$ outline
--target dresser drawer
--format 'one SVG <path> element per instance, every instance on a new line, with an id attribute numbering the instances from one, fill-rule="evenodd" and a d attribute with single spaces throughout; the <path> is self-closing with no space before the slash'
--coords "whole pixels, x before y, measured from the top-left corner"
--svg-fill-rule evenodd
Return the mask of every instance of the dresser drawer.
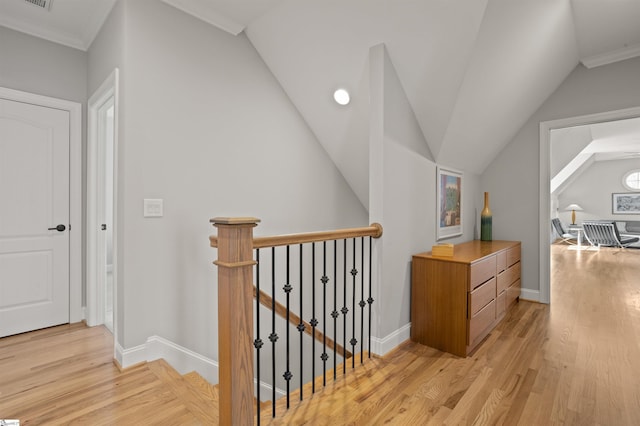
<path id="1" fill-rule="evenodd" d="M 469 320 L 469 338 L 468 343 L 469 345 L 473 344 L 494 321 L 496 313 L 496 301 L 494 299 Z"/>
<path id="2" fill-rule="evenodd" d="M 506 309 L 506 296 L 507 292 L 503 290 L 503 292 L 498 294 L 496 301 L 496 318 L 499 318 L 505 313 Z"/>
<path id="3" fill-rule="evenodd" d="M 510 276 L 508 284 L 509 286 L 513 283 L 521 278 L 521 262 L 518 261 L 517 263 L 511 265 L 507 270 L 510 274 Z"/>
<path id="4" fill-rule="evenodd" d="M 487 258 L 472 264 L 470 267 L 470 286 L 469 290 L 473 290 L 480 285 L 495 276 L 496 272 L 496 256 L 491 256 Z"/>
<path id="5" fill-rule="evenodd" d="M 516 301 L 516 299 L 520 296 L 521 290 L 521 282 L 522 281 L 518 280 L 508 288 L 506 292 L 506 306 L 509 306 Z"/>
<path id="6" fill-rule="evenodd" d="M 510 275 L 508 272 L 504 271 L 505 272 L 500 273 L 497 278 L 497 294 L 499 294 L 506 290 L 509 286 L 508 280 Z"/>
<path id="7" fill-rule="evenodd" d="M 497 269 L 497 273 L 503 272 L 506 268 L 507 260 L 507 252 L 508 251 L 504 250 L 496 254 Z"/>
<path id="8" fill-rule="evenodd" d="M 522 246 L 518 245 L 517 246 L 507 249 L 507 267 L 511 266 L 512 265 L 521 260 L 521 247 Z"/>
<path id="9" fill-rule="evenodd" d="M 476 288 L 473 292 L 469 293 L 469 310 L 468 317 L 471 318 L 479 311 L 495 298 L 496 294 L 496 280 L 497 279 L 493 278 L 488 281 L 482 285 Z"/>
<path id="10" fill-rule="evenodd" d="M 520 279 L 521 269 L 521 263 L 519 262 L 510 267 L 502 273 L 498 275 L 497 280 L 497 293 L 499 294 L 503 291 L 510 287 L 516 280 Z"/>

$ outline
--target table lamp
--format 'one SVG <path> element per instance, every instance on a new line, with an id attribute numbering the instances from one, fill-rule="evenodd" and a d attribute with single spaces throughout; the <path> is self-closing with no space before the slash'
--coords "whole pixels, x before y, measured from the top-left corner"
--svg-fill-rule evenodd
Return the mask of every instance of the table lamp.
<path id="1" fill-rule="evenodd" d="M 575 225 L 576 223 L 576 211 L 583 211 L 583 210 L 579 205 L 575 204 L 570 204 L 563 210 L 567 211 L 571 211 L 572 212 L 571 217 L 572 221 L 572 225 Z"/>

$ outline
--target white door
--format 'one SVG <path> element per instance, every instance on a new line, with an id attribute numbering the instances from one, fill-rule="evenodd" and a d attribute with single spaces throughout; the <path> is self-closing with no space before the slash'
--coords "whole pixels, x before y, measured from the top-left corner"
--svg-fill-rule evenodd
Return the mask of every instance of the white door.
<path id="1" fill-rule="evenodd" d="M 69 322 L 69 163 L 70 117 L 67 111 L 4 99 L 0 98 L 0 337 Z"/>
<path id="2" fill-rule="evenodd" d="M 96 190 L 97 200 L 97 224 L 99 222 L 97 259 L 96 264 L 98 273 L 97 280 L 97 313 L 98 323 L 102 323 L 113 333 L 113 163 L 114 141 L 114 97 L 110 96 L 97 110 L 98 132 L 97 186 Z"/>

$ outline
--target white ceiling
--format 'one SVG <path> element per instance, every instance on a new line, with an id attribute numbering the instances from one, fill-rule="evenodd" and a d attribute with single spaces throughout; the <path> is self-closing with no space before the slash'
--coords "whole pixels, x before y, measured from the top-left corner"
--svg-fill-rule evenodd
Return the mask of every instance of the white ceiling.
<path id="1" fill-rule="evenodd" d="M 632 153 L 640 153 L 640 118 L 635 118 L 610 122 L 605 122 L 592 125 L 590 127 L 593 142 L 585 148 L 585 152 L 594 153 L 606 153 L 610 155 L 601 159 L 614 159 L 613 154 L 618 154 L 618 158 L 623 158 Z"/>
<path id="2" fill-rule="evenodd" d="M 593 164 L 599 161 L 632 160 L 636 162 L 640 157 L 640 117 L 622 120 L 578 126 L 551 131 L 551 193 L 557 195 L 561 193 Z"/>
<path id="3" fill-rule="evenodd" d="M 544 101 L 579 63 L 592 67 L 640 55 L 640 0 L 634 0 L 220 0 L 161 0 L 232 34 L 245 33 L 364 205 L 368 207 L 368 61 L 370 48 L 383 42 L 424 137 L 425 145 L 437 163 L 480 174 Z M 87 49 L 115 0 L 54 0 L 52 12 L 43 12 L 21 0 L 0 0 L 0 24 L 77 48 Z M 330 97 L 337 86 L 351 90 L 352 102 L 346 107 L 338 107 Z"/>

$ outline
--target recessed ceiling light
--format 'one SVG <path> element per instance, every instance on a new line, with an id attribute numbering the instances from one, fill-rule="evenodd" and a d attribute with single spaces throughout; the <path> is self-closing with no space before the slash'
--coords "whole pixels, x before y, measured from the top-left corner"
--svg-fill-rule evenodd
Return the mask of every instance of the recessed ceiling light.
<path id="1" fill-rule="evenodd" d="M 350 96 L 347 90 L 340 88 L 342 89 L 337 89 L 334 93 L 334 100 L 340 105 L 347 105 L 350 101 Z"/>

